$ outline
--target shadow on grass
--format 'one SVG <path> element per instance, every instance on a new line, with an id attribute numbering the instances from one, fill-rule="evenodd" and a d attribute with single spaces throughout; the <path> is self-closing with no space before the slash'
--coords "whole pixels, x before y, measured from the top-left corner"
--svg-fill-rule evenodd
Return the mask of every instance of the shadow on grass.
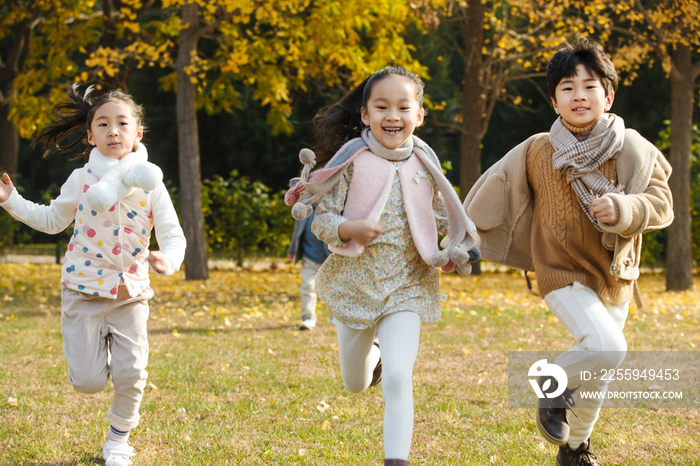
<path id="1" fill-rule="evenodd" d="M 4 310 L 3 309 L 3 313 L 7 315 L 14 315 L 17 320 L 33 318 L 38 317 L 49 317 L 53 315 L 60 316 L 60 311 L 39 310 L 35 308 L 26 309 L 16 308 L 12 308 Z"/>
<path id="2" fill-rule="evenodd" d="M 295 323 L 290 323 L 290 324 L 263 326 L 251 328 L 239 329 L 229 328 L 225 329 L 209 328 L 186 328 L 174 327 L 153 329 L 148 331 L 149 335 L 156 334 L 171 334 L 176 329 L 178 334 L 209 335 L 210 333 L 219 334 L 227 334 L 237 332 L 248 332 L 271 331 L 279 331 L 292 329 L 296 330 L 299 325 Z"/>
<path id="3" fill-rule="evenodd" d="M 103 458 L 94 456 L 90 454 L 85 454 L 73 460 L 66 461 L 52 462 L 24 462 L 17 465 L 20 466 L 72 466 L 95 465 L 105 465 L 105 462 Z"/>

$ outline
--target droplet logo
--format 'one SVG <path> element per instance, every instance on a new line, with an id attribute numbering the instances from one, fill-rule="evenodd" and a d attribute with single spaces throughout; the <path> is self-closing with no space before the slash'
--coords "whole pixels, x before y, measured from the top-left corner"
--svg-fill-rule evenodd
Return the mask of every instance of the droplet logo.
<path id="1" fill-rule="evenodd" d="M 567 387 L 568 378 L 564 369 L 557 365 L 548 363 L 546 358 L 533 363 L 528 372 L 528 377 L 536 377 L 536 379 L 530 378 L 529 381 L 534 391 L 538 398 L 555 398 L 561 395 Z M 556 390 L 550 393 L 546 393 L 552 386 L 552 376 L 557 382 Z M 544 381 L 541 388 L 538 383 L 538 380 Z"/>

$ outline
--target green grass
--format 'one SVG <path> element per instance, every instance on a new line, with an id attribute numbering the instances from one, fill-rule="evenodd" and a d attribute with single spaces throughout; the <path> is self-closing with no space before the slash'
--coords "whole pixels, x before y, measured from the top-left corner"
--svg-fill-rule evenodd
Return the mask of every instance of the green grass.
<path id="1" fill-rule="evenodd" d="M 47 255 L 51 256 L 55 255 L 56 249 L 56 243 L 47 243 L 45 244 L 25 244 L 15 245 L 9 250 L 2 252 L 7 253 L 21 255 Z M 60 254 L 62 255 L 65 251 L 67 242 L 63 241 L 61 247 Z"/>
<path id="2" fill-rule="evenodd" d="M 298 268 L 285 268 L 272 272 L 235 271 L 214 273 L 208 282 L 185 282 L 182 275 L 152 280 L 156 296 L 151 302 L 149 384 L 143 399 L 140 426 L 132 432 L 130 443 L 137 450 L 136 465 L 381 465 L 383 457 L 382 430 L 383 404 L 380 386 L 355 395 L 345 391 L 340 376 L 336 339 L 327 308 L 321 307 L 317 331 L 298 332 Z M 412 465 L 553 465 L 556 449 L 542 440 L 536 428 L 533 409 L 510 409 L 507 404 L 507 352 L 513 350 L 563 350 L 572 344 L 564 328 L 551 318 L 541 299 L 529 294 L 520 275 L 491 273 L 476 277 L 443 276 L 442 290 L 450 295 L 439 323 L 423 325 L 421 347 L 414 373 L 415 427 L 410 459 Z M 67 367 L 62 355 L 57 266 L 7 265 L 0 285 L 0 465 L 102 465 L 101 452 L 112 393 L 111 385 L 102 393 L 87 396 L 73 391 L 66 379 Z M 696 409 L 603 409 L 593 437 L 593 449 L 602 464 L 637 465 L 700 465 L 700 411 Z M 700 343 L 698 293 L 663 293 L 663 277 L 647 276 L 641 282 L 648 309 L 631 315 L 626 330 L 630 350 L 696 350 Z M 16 407 L 7 402 L 10 397 L 18 399 Z"/>

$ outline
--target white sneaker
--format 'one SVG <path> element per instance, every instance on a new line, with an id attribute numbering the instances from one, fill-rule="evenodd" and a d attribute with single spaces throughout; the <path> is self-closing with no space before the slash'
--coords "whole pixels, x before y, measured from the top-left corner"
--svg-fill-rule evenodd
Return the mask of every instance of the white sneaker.
<path id="1" fill-rule="evenodd" d="M 103 454 L 105 462 L 105 466 L 129 466 L 133 464 L 129 458 L 135 456 L 134 448 L 125 443 L 121 443 L 109 440 L 103 445 Z"/>
<path id="2" fill-rule="evenodd" d="M 313 319 L 307 318 L 302 321 L 298 326 L 299 330 L 311 330 L 315 329 L 316 325 L 316 321 Z"/>

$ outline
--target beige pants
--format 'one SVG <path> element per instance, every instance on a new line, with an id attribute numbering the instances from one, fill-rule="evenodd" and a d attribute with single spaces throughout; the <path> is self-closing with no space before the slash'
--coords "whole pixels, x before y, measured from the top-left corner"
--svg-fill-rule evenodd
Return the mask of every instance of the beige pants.
<path id="1" fill-rule="evenodd" d="M 75 390 L 84 393 L 97 393 L 105 388 L 111 375 L 114 387 L 114 398 L 107 419 L 118 430 L 131 430 L 139 424 L 139 408 L 148 374 L 145 369 L 148 361 L 149 348 L 147 338 L 147 322 L 149 313 L 148 300 L 154 296 L 150 287 L 134 298 L 130 297 L 125 287 L 121 286 L 116 299 L 102 298 L 74 291 L 64 287 L 62 291 L 62 311 L 61 320 L 64 354 L 69 366 L 68 379 Z"/>

